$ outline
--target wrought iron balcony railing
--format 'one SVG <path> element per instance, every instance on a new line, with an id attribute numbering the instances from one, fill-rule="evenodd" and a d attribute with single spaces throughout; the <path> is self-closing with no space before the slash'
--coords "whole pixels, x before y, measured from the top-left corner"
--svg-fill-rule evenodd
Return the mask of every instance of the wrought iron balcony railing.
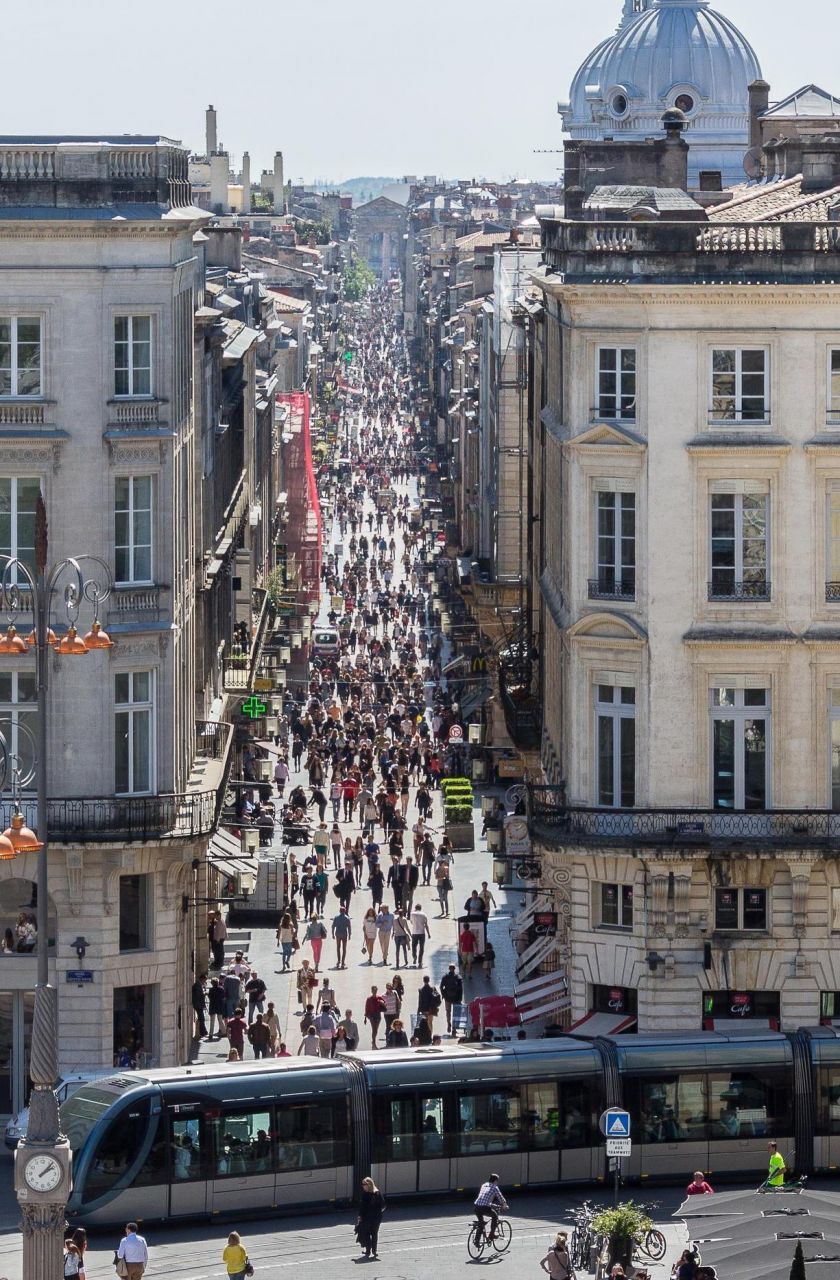
<path id="1" fill-rule="evenodd" d="M 635 577 L 626 576 L 619 578 L 602 576 L 588 581 L 588 593 L 590 599 L 601 600 L 619 600 L 631 602 L 635 600 Z"/>
<path id="2" fill-rule="evenodd" d="M 48 834 L 51 845 L 63 843 L 99 844 L 115 842 L 126 843 L 150 840 L 177 840 L 209 834 L 215 829 L 218 792 L 211 790 L 192 794 L 186 793 L 151 796 L 125 796 L 52 798 L 48 800 Z M 22 808 L 30 825 L 36 825 L 36 802 L 24 799 Z M 13 807 L 10 801 L 0 805 L 4 827 L 9 824 Z"/>
<path id="3" fill-rule="evenodd" d="M 254 606 L 251 611 L 254 621 L 253 636 L 249 648 L 239 653 L 227 655 L 223 659 L 223 687 L 226 692 L 240 693 L 252 691 L 270 611 L 270 602 L 267 591 L 258 588 L 254 593 Z"/>
<path id="4" fill-rule="evenodd" d="M 754 581 L 713 580 L 708 585 L 708 601 L 715 602 L 769 601 L 771 597 L 771 582 L 765 578 Z"/>
<path id="5" fill-rule="evenodd" d="M 621 810 L 567 805 L 562 787 L 528 786 L 529 818 L 533 833 L 549 844 L 581 844 L 596 847 L 615 845 L 626 847 L 635 845 L 660 846 L 768 847 L 803 846 L 840 848 L 840 812 L 816 809 L 770 810 L 751 811 L 737 810 L 640 808 Z"/>

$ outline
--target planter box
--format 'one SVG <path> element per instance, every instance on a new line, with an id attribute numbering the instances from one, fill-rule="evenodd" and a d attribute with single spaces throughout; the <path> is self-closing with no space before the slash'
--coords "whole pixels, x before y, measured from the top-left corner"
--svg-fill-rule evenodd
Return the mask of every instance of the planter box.
<path id="1" fill-rule="evenodd" d="M 475 826 L 471 823 L 445 824 L 445 835 L 451 839 L 454 850 L 473 850 L 475 846 Z"/>

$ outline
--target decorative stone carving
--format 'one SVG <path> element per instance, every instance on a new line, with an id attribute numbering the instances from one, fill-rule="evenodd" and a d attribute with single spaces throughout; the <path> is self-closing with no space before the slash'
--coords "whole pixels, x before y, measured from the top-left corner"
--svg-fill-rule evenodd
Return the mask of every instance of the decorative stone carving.
<path id="1" fill-rule="evenodd" d="M 807 923 L 808 892 L 811 866 L 798 866 L 791 867 L 792 912 L 794 936 L 801 937 L 805 934 Z"/>
<path id="2" fill-rule="evenodd" d="M 674 910 L 675 936 L 679 938 L 686 938 L 689 934 L 691 874 L 674 874 Z"/>
<path id="3" fill-rule="evenodd" d="M 84 869 L 84 855 L 82 849 L 69 849 L 65 856 L 65 869 L 67 880 L 68 903 L 70 912 L 74 917 L 80 915 L 83 893 Z"/>
<path id="4" fill-rule="evenodd" d="M 650 886 L 650 904 L 649 909 L 650 931 L 654 936 L 659 937 L 665 936 L 667 924 L 668 888 L 669 875 L 656 874 L 651 877 Z"/>

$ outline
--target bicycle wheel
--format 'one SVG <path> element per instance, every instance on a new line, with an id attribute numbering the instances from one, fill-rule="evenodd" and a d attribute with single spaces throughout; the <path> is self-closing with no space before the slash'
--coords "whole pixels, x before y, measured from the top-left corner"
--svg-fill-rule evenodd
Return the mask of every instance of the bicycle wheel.
<path id="1" fill-rule="evenodd" d="M 664 1257 L 666 1250 L 666 1241 L 664 1236 L 658 1229 L 650 1229 L 646 1235 L 644 1243 L 644 1250 L 653 1261 L 659 1261 Z"/>
<path id="2" fill-rule="evenodd" d="M 471 1258 L 476 1259 L 480 1258 L 483 1253 L 485 1245 L 485 1236 L 483 1227 L 477 1227 L 474 1222 L 470 1227 L 467 1243 L 467 1249 Z"/>
<path id="3" fill-rule="evenodd" d="M 576 1226 L 573 1230 L 570 1245 L 570 1257 L 573 1269 L 581 1266 L 581 1243 L 580 1234 Z"/>
<path id="4" fill-rule="evenodd" d="M 507 1251 L 512 1241 L 512 1231 L 510 1223 L 506 1220 L 500 1220 L 497 1226 L 494 1239 L 493 1246 L 497 1253 L 503 1253 Z"/>

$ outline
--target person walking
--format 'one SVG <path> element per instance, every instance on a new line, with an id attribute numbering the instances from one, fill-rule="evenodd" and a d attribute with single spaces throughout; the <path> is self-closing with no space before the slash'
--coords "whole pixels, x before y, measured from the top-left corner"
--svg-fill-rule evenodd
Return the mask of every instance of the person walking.
<path id="1" fill-rule="evenodd" d="M 62 1274 L 63 1280 L 85 1280 L 86 1276 L 82 1252 L 70 1237 L 64 1241 L 64 1249 Z"/>
<path id="2" fill-rule="evenodd" d="M 309 1001 L 311 993 L 318 984 L 318 981 L 308 959 L 304 959 L 296 976 L 296 984 L 299 1003 L 305 1008 Z"/>
<path id="3" fill-rule="evenodd" d="M 490 910 L 492 904 L 493 909 L 497 909 L 496 901 L 491 891 L 488 886 L 488 882 L 484 881 L 479 892 L 479 896 L 483 904 L 485 916 L 489 916 Z"/>
<path id="4" fill-rule="evenodd" d="M 423 913 L 421 905 L 417 902 L 410 918 L 411 930 L 412 966 L 423 967 L 424 953 L 426 938 L 431 936 L 427 916 Z"/>
<path id="5" fill-rule="evenodd" d="M 226 1013 L 224 988 L 218 978 L 214 977 L 211 981 L 208 993 L 209 1027 L 209 1038 L 213 1039 L 215 1030 L 217 1039 L 223 1035 L 225 1014 Z"/>
<path id="6" fill-rule="evenodd" d="M 253 1022 L 256 1013 L 263 1013 L 267 992 L 267 988 L 263 979 L 258 976 L 257 972 L 254 968 L 244 986 L 244 991 L 248 998 L 248 1008 L 247 1019 L 249 1023 Z"/>
<path id="7" fill-rule="evenodd" d="M 149 1259 L 147 1242 L 144 1237 L 138 1234 L 138 1225 L 134 1222 L 128 1222 L 124 1230 L 124 1238 L 120 1241 L 117 1251 L 117 1259 L 123 1261 L 126 1266 L 125 1280 L 141 1280 Z"/>
<path id="8" fill-rule="evenodd" d="M 249 1027 L 247 1033 L 248 1039 L 253 1049 L 255 1059 L 265 1058 L 269 1056 L 270 1032 L 264 1021 L 263 1013 L 257 1013 L 255 1020 Z"/>
<path id="9" fill-rule="evenodd" d="M 372 958 L 377 934 L 377 914 L 373 907 L 369 907 L 366 912 L 362 922 L 363 936 L 363 954 L 366 949 L 368 958 L 367 964 L 371 966 L 373 962 Z"/>
<path id="10" fill-rule="evenodd" d="M 399 971 L 401 955 L 404 966 L 408 967 L 408 946 L 411 933 L 411 926 L 402 909 L 396 913 L 392 930 L 395 949 L 395 967 Z"/>
<path id="11" fill-rule="evenodd" d="M 399 1016 L 402 1002 L 399 993 L 396 991 L 392 982 L 388 982 L 383 996 L 386 1039 L 393 1023 Z"/>
<path id="12" fill-rule="evenodd" d="M 383 873 L 378 865 L 374 865 L 370 871 L 368 879 L 368 886 L 371 892 L 372 905 L 377 909 L 381 906 L 383 899 L 385 884 L 385 879 Z"/>
<path id="13" fill-rule="evenodd" d="M 222 1259 L 226 1266 L 229 1280 L 244 1280 L 249 1262 L 247 1253 L 243 1246 L 238 1232 L 233 1231 L 229 1234 L 227 1244 L 223 1251 Z"/>
<path id="14" fill-rule="evenodd" d="M 320 1057 L 320 1042 L 317 1030 L 313 1023 L 308 1029 L 302 1040 L 298 1050 L 298 1056 L 307 1056 Z"/>
<path id="15" fill-rule="evenodd" d="M 463 1000 L 463 982 L 457 972 L 455 964 L 450 964 L 447 972 L 441 980 L 440 985 L 440 991 L 444 1002 L 447 1026 L 447 1033 L 452 1034 L 453 1011 L 455 1006 L 461 1004 Z"/>
<path id="16" fill-rule="evenodd" d="M 381 1021 L 385 1011 L 385 1003 L 383 999 L 378 993 L 378 986 L 372 986 L 370 995 L 365 1003 L 364 1021 L 371 1027 L 371 1048 L 377 1049 L 376 1041 Z"/>
<path id="17" fill-rule="evenodd" d="M 326 928 L 314 913 L 310 917 L 304 936 L 306 941 L 310 941 L 316 974 L 319 970 L 320 960 L 324 940 L 328 937 Z"/>
<path id="18" fill-rule="evenodd" d="M 290 914 L 284 913 L 278 926 L 276 935 L 277 941 L 282 951 L 282 972 L 288 972 L 291 967 L 291 963 L 296 937 L 296 932 Z"/>
<path id="19" fill-rule="evenodd" d="M 365 1257 L 378 1258 L 378 1236 L 383 1215 L 386 1207 L 384 1198 L 371 1177 L 367 1177 L 362 1180 L 360 1201 L 356 1229 L 356 1234 Z"/>
<path id="20" fill-rule="evenodd" d="M 346 962 L 347 944 L 352 936 L 352 927 L 350 918 L 346 907 L 342 906 L 337 916 L 333 918 L 331 930 L 332 936 L 336 942 L 337 954 L 337 967 L 341 969 L 346 968 Z"/>
<path id="21" fill-rule="evenodd" d="M 409 1047 L 409 1042 L 408 1037 L 401 1019 L 395 1018 L 386 1037 L 386 1047 L 392 1049 Z"/>
<path id="22" fill-rule="evenodd" d="M 212 967 L 220 970 L 224 964 L 224 951 L 227 934 L 227 928 L 224 920 L 220 912 L 216 911 L 213 915 L 209 931 L 209 938 L 213 956 Z"/>
<path id="23" fill-rule="evenodd" d="M 475 935 L 467 922 L 464 922 L 459 935 L 458 944 L 462 967 L 467 978 L 471 978 L 472 965 L 476 948 L 476 940 Z"/>
<path id="24" fill-rule="evenodd" d="M 281 1034 L 281 1027 L 279 1018 L 274 1003 L 269 1000 L 264 1018 L 265 1024 L 269 1032 L 269 1056 L 276 1056 Z"/>
<path id="25" fill-rule="evenodd" d="M 233 1017 L 228 1019 L 226 1024 L 227 1036 L 231 1050 L 235 1050 L 241 1060 L 244 1053 L 244 1042 L 248 1029 L 248 1025 L 243 1015 L 243 1010 L 241 1006 L 237 1006 Z"/>
<path id="26" fill-rule="evenodd" d="M 403 873 L 403 885 L 402 904 L 407 913 L 411 914 L 415 894 L 419 881 L 419 868 L 410 855 L 406 857 Z"/>
<path id="27" fill-rule="evenodd" d="M 283 756 L 278 759 L 274 769 L 274 779 L 277 790 L 278 798 L 283 796 L 285 788 L 289 775 L 289 767 L 287 762 Z"/>
<path id="28" fill-rule="evenodd" d="M 433 1026 L 434 1018 L 440 1010 L 441 998 L 438 989 L 431 984 L 430 976 L 425 975 L 418 993 L 418 1004 L 417 1008 L 418 1014 L 426 1019 L 430 1032 L 433 1032 Z"/>
<path id="29" fill-rule="evenodd" d="M 388 957 L 394 925 L 395 918 L 386 903 L 376 917 L 376 924 L 383 965 L 388 965 Z"/>
<path id="30" fill-rule="evenodd" d="M 332 1056 L 334 1041 L 337 1029 L 337 1020 L 333 1015 L 331 1005 L 325 1004 L 317 1015 L 314 1023 L 319 1039 L 320 1057 L 327 1058 Z"/>
<path id="31" fill-rule="evenodd" d="M 359 1041 L 359 1029 L 357 1024 L 353 1019 L 352 1009 L 345 1009 L 345 1016 L 338 1024 L 338 1028 L 343 1029 L 346 1038 L 348 1050 L 352 1051 L 357 1048 Z"/>
<path id="32" fill-rule="evenodd" d="M 436 863 L 434 874 L 440 906 L 440 917 L 449 917 L 449 895 L 452 889 L 452 882 L 450 876 L 450 869 L 448 861 L 440 860 Z"/>
<path id="33" fill-rule="evenodd" d="M 205 986 L 207 979 L 207 974 L 203 973 L 197 976 L 192 984 L 191 997 L 191 1002 L 195 1017 L 195 1038 L 205 1038 L 208 1033 L 205 1019 L 206 1005 L 206 997 Z"/>

